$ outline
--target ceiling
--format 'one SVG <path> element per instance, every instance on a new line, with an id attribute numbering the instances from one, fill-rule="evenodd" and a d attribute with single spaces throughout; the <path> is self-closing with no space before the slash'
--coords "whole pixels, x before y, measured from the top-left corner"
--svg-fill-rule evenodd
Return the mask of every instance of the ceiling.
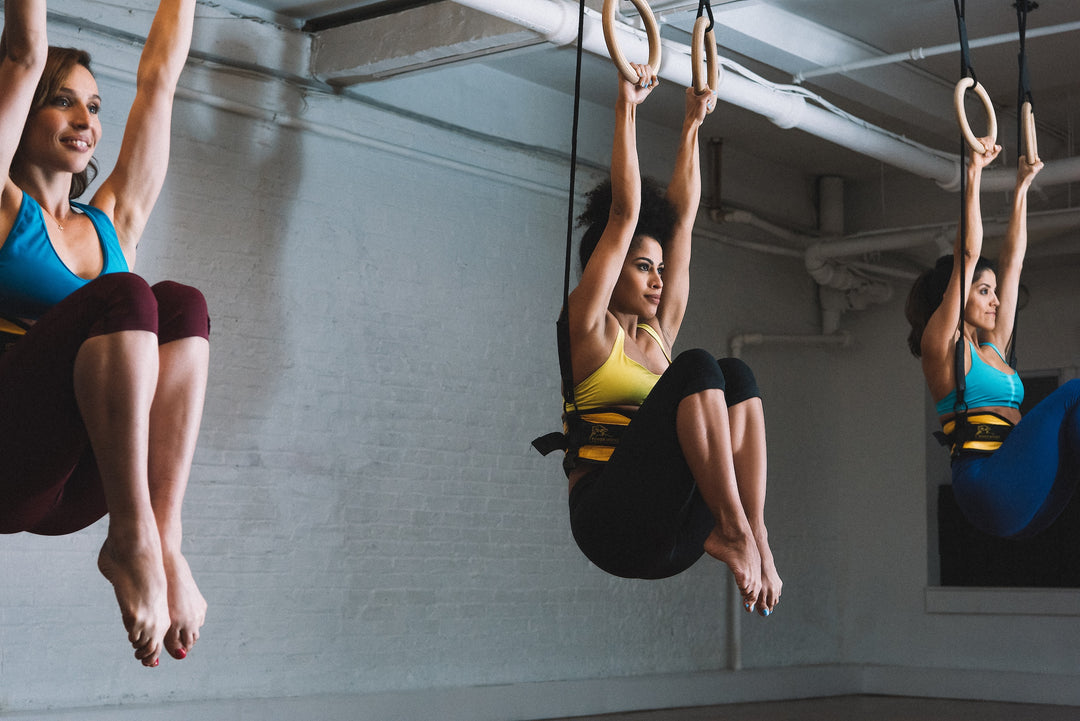
<path id="1" fill-rule="evenodd" d="M 712 0 L 720 55 L 774 84 L 796 84 L 853 116 L 938 151 L 956 154 L 960 142 L 952 101 L 954 85 L 961 76 L 957 21 L 953 3 L 943 0 Z M 245 12 L 256 6 L 264 13 L 325 37 L 334 32 L 340 46 L 352 53 L 382 44 L 380 60 L 406 44 L 410 61 L 402 69 L 422 69 L 449 28 L 443 26 L 445 8 L 489 17 L 448 0 L 223 0 Z M 1080 120 L 1080 3 L 1076 0 L 1040 0 L 1028 15 L 1027 48 L 1031 89 L 1036 111 L 1040 156 L 1049 163 L 1076 155 L 1075 128 Z M 813 175 L 839 175 L 849 180 L 880 179 L 884 162 L 798 130 L 785 130 L 747 110 L 725 103 L 719 108 L 724 146 Z M 975 72 L 994 102 L 999 117 L 999 139 L 1010 167 L 1015 157 L 1016 133 L 1018 27 L 1014 0 L 977 0 L 968 7 L 966 21 Z M 574 43 L 559 47 L 523 30 L 511 40 L 498 41 L 460 56 L 541 85 L 573 93 Z M 649 0 L 664 39 L 689 46 L 698 0 Z M 638 113 L 646 120 L 678 129 L 682 121 L 682 88 L 664 82 Z M 608 58 L 586 53 L 582 73 L 583 95 L 605 105 L 614 100 L 613 68 Z M 1040 193 L 1040 210 L 1072 208 L 1071 183 L 1062 182 Z M 816 72 L 866 58 L 910 53 L 925 57 L 894 61 L 862 69 Z M 977 100 L 968 100 L 969 115 L 977 132 L 985 126 Z M 620 0 L 620 13 L 633 25 L 637 13 L 630 0 Z M 416 33 L 417 21 L 439 27 L 439 33 Z M 523 7 L 540 0 L 502 0 Z M 586 0 L 588 7 L 598 12 L 603 0 Z M 360 83 L 343 72 L 339 84 Z M 1077 246 L 1070 229 L 1068 247 Z M 433 65 L 455 60 L 444 56 Z"/>
<path id="2" fill-rule="evenodd" d="M 953 2 L 940 0 L 712 0 L 720 53 L 774 83 L 792 84 L 796 75 L 878 54 L 888 55 L 957 44 L 958 32 Z M 959 52 L 951 47 L 948 52 L 913 60 L 807 78 L 800 84 L 846 111 L 883 128 L 941 150 L 956 150 L 958 133 L 951 105 L 951 92 L 960 74 Z M 1073 129 L 1080 116 L 1080 3 L 1075 0 L 1040 0 L 1028 16 L 1028 63 L 1039 131 L 1039 149 L 1045 160 L 1073 155 L 1076 148 Z M 1000 125 L 999 139 L 1006 148 L 1015 147 L 1015 114 L 1017 91 L 1017 19 L 1012 0 L 977 0 L 966 12 L 974 69 L 997 107 Z M 849 177 L 879 173 L 880 163 L 802 133 L 782 130 L 749 112 L 724 105 L 724 141 L 746 147 L 753 154 L 823 173 L 836 172 Z M 434 0 L 243 0 L 316 29 L 330 25 L 359 28 L 373 17 L 415 8 L 421 13 L 434 13 Z M 541 43 L 524 52 L 493 52 L 481 62 L 537 83 L 572 93 L 573 48 Z M 688 45 L 698 0 L 650 0 L 665 38 Z M 583 70 L 584 93 L 599 100 L 612 95 L 611 67 L 606 59 L 589 55 Z M 641 111 L 646 118 L 677 128 L 681 121 L 680 89 L 668 84 L 657 92 L 670 94 L 669 102 L 649 102 Z M 622 0 L 621 11 L 633 22 L 635 11 L 630 2 Z M 976 131 L 982 123 L 975 100 L 970 112 Z M 981 39 L 1005 35 L 1008 39 L 977 47 Z M 588 6 L 598 9 L 602 0 L 588 0 Z"/>

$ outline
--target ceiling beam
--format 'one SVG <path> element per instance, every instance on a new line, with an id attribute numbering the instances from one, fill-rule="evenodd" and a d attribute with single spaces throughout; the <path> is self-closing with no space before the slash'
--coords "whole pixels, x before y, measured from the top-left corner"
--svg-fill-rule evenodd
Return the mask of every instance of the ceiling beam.
<path id="1" fill-rule="evenodd" d="M 401 74 L 542 43 L 543 39 L 537 34 L 511 22 L 449 2 L 436 3 L 316 33 L 312 59 L 312 72 L 315 77 L 333 86 L 344 87 Z"/>

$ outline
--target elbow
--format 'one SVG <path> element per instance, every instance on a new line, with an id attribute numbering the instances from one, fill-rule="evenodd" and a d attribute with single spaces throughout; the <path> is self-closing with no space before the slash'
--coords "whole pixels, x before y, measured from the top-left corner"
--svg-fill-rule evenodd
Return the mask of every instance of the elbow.
<path id="1" fill-rule="evenodd" d="M 27 71 L 33 71 L 39 74 L 44 69 L 48 54 L 48 41 L 45 31 L 19 33 L 16 38 L 11 37 L 5 32 L 3 38 L 3 59 L 16 65 Z"/>
<path id="2" fill-rule="evenodd" d="M 158 65 L 150 67 L 139 67 L 136 84 L 138 93 L 145 96 L 170 98 L 174 95 L 182 65 L 178 70 Z"/>

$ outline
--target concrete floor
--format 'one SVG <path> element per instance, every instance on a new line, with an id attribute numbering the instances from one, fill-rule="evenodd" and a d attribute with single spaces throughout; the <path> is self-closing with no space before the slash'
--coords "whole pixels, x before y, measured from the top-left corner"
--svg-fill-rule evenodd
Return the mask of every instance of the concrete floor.
<path id="1" fill-rule="evenodd" d="M 1080 707 L 1005 703 L 997 702 L 875 696 L 844 696 L 827 698 L 787 701 L 733 704 L 718 706 L 611 714 L 549 721 L 1049 721 L 1080 721 Z"/>

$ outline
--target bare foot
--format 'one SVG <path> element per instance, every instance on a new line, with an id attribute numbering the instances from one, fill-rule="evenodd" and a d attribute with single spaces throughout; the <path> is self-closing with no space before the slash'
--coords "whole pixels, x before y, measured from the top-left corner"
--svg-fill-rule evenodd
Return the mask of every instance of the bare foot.
<path id="1" fill-rule="evenodd" d="M 204 623 L 207 604 L 200 592 L 193 578 L 187 561 L 180 553 L 165 555 L 165 571 L 168 581 L 168 604 L 171 624 L 164 638 L 164 645 L 169 654 L 178 659 L 184 659 L 199 637 L 199 630 Z"/>
<path id="2" fill-rule="evenodd" d="M 725 563 L 731 571 L 742 596 L 747 610 L 752 612 L 761 592 L 761 561 L 755 540 L 749 531 L 733 534 L 725 533 L 718 524 L 705 542 L 705 551 L 711 556 Z"/>
<path id="3" fill-rule="evenodd" d="M 137 544 L 115 542 L 110 534 L 99 551 L 98 566 L 101 573 L 113 586 L 128 637 L 135 651 L 135 657 L 148 667 L 157 666 L 164 636 L 169 624 L 166 578 L 162 565 L 159 545 L 155 543 Z"/>
<path id="4" fill-rule="evenodd" d="M 774 608 L 779 601 L 783 584 L 776 570 L 773 555 L 768 543 L 766 530 L 762 528 L 754 533 L 761 559 L 761 590 L 758 597 L 757 607 L 759 612 L 763 617 L 771 614 Z"/>

